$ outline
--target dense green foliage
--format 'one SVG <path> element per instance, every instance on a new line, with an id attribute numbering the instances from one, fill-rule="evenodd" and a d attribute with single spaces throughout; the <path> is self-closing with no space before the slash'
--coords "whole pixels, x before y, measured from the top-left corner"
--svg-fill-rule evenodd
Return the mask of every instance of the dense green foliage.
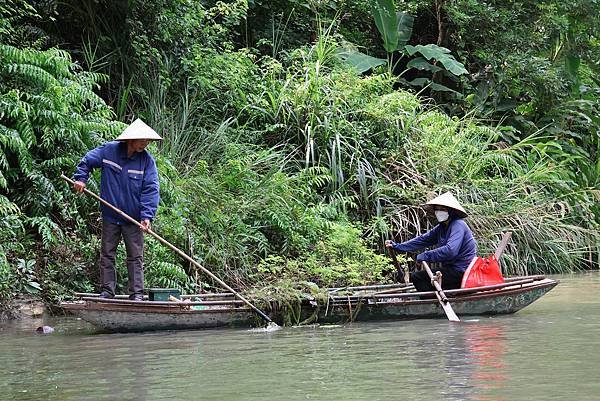
<path id="1" fill-rule="evenodd" d="M 515 233 L 503 266 L 510 275 L 598 268 L 600 239 L 600 159 L 599 4 L 595 1 L 562 2 L 404 1 L 234 1 L 230 2 L 185 0 L 32 2 L 11 0 L 0 5 L 0 302 L 6 305 L 16 294 L 36 293 L 52 303 L 74 290 L 93 290 L 97 280 L 98 210 L 90 199 L 74 195 L 58 176 L 70 173 L 83 153 L 117 134 L 132 117 L 140 116 L 164 136 L 165 141 L 149 149 L 157 158 L 161 183 L 161 205 L 154 229 L 236 288 L 277 293 L 283 289 L 354 285 L 389 280 L 391 267 L 381 248 L 385 239 L 405 240 L 431 227 L 421 204 L 435 194 L 451 189 L 471 213 L 469 220 L 483 253 L 492 252 L 503 229 Z M 146 286 L 178 287 L 192 293 L 215 284 L 153 240 L 146 241 Z M 124 250 L 118 250 L 120 288 L 125 284 Z"/>

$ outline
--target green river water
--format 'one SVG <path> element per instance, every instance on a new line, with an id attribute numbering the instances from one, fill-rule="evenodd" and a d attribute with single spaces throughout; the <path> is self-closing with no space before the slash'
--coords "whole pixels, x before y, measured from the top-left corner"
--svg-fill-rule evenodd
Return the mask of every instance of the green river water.
<path id="1" fill-rule="evenodd" d="M 46 318 L 44 323 L 56 328 L 52 335 L 38 335 L 33 332 L 42 321 L 9 322 L 0 324 L 0 400 L 390 400 L 600 400 L 600 273 L 557 276 L 562 282 L 543 298 L 516 314 L 508 316 L 465 318 L 462 323 L 452 324 L 443 319 L 293 328 L 272 332 L 254 332 L 242 329 L 124 334 L 96 334 L 91 326 L 72 317 Z"/>

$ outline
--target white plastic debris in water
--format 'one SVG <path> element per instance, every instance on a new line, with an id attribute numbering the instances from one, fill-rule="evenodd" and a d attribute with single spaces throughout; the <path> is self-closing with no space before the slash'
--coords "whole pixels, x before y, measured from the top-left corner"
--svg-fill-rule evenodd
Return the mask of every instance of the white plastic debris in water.
<path id="1" fill-rule="evenodd" d="M 281 329 L 281 326 L 273 322 L 271 322 L 266 326 L 267 331 L 276 331 Z"/>
<path id="2" fill-rule="evenodd" d="M 36 329 L 36 333 L 43 334 L 51 334 L 54 332 L 54 328 L 53 328 L 49 326 L 41 326 Z"/>

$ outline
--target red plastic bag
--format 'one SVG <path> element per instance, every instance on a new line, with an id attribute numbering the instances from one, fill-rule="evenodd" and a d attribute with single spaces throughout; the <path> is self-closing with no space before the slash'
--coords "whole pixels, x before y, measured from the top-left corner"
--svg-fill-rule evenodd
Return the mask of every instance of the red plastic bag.
<path id="1" fill-rule="evenodd" d="M 491 255 L 486 258 L 478 257 L 474 258 L 470 265 L 464 273 L 462 281 L 461 288 L 470 288 L 504 283 L 504 279 L 501 272 L 500 267 L 495 255 Z"/>

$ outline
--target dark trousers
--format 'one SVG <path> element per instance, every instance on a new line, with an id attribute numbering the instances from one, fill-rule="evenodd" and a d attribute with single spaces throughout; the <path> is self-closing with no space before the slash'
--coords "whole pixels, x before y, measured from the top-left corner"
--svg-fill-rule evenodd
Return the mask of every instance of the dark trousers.
<path id="1" fill-rule="evenodd" d="M 116 250 L 122 236 L 125 244 L 127 255 L 126 261 L 128 272 L 128 291 L 129 295 L 143 295 L 144 283 L 143 251 L 144 241 L 143 233 L 138 226 L 131 224 L 118 225 L 104 221 L 102 221 L 102 229 L 100 259 L 100 269 L 101 291 L 106 292 L 113 296 L 115 295 L 115 288 L 117 279 L 116 275 L 115 262 Z"/>
<path id="2" fill-rule="evenodd" d="M 442 274 L 442 290 L 456 289 L 460 288 L 464 272 L 458 271 L 451 268 L 443 266 L 439 268 L 430 268 L 434 275 L 439 270 Z M 429 291 L 434 291 L 435 289 L 431 283 L 431 279 L 423 268 L 422 270 L 411 273 L 411 281 L 414 285 L 416 290 L 420 292 Z"/>

